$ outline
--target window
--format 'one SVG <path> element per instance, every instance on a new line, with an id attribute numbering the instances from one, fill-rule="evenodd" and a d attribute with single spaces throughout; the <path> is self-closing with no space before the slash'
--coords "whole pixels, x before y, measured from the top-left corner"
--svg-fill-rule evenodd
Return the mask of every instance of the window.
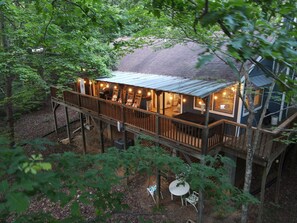
<path id="1" fill-rule="evenodd" d="M 263 91 L 261 88 L 260 90 L 256 90 L 255 92 L 254 99 L 254 104 L 255 108 L 258 108 L 262 106 Z"/>
<path id="2" fill-rule="evenodd" d="M 233 115 L 234 111 L 235 103 L 236 86 L 231 86 L 233 87 L 226 88 L 222 90 L 211 95 L 210 102 L 210 111 L 213 113 L 222 113 L 230 115 L 234 116 Z M 204 102 L 201 98 L 197 97 L 195 97 L 194 104 L 194 109 L 203 110 L 204 110 L 205 106 Z"/>
<path id="3" fill-rule="evenodd" d="M 253 95 L 254 99 L 254 104 L 255 110 L 257 110 L 261 108 L 262 107 L 263 95 L 264 92 L 263 89 L 259 89 L 255 91 L 254 91 Z M 244 105 L 244 111 L 243 115 L 245 116 L 249 113 L 245 107 Z M 246 98 L 246 102 L 248 105 L 248 101 L 247 101 L 248 99 Z"/>
<path id="4" fill-rule="evenodd" d="M 235 95 L 233 90 L 230 88 L 226 88 L 214 94 L 213 95 L 213 110 L 219 112 L 230 114 L 233 114 L 234 104 Z"/>

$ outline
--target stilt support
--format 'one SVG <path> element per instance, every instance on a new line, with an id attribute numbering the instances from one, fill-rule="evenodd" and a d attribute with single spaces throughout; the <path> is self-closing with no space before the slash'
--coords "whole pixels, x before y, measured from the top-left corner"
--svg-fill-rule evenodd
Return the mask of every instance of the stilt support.
<path id="1" fill-rule="evenodd" d="M 69 120 L 68 109 L 65 105 L 65 110 L 66 124 L 67 134 L 69 142 L 70 145 L 71 142 L 71 138 L 70 125 Z"/>
<path id="2" fill-rule="evenodd" d="M 52 106 L 54 121 L 54 125 L 56 126 L 54 126 L 56 134 L 58 134 L 58 127 L 57 120 L 56 111 L 60 104 L 58 104 L 54 102 L 52 102 Z"/>
<path id="3" fill-rule="evenodd" d="M 80 113 L 81 130 L 83 143 L 83 153 L 85 156 L 86 152 L 86 140 L 85 135 L 84 122 L 83 113 Z"/>
<path id="4" fill-rule="evenodd" d="M 275 199 L 275 203 L 277 203 L 278 205 L 279 199 L 280 189 L 281 177 L 283 166 L 284 161 L 286 152 L 286 151 L 285 149 L 281 155 L 278 168 L 278 172 L 277 179 L 276 188 Z"/>
<path id="5" fill-rule="evenodd" d="M 267 166 L 265 167 L 264 167 L 262 176 L 261 189 L 260 202 L 261 202 L 259 207 L 259 211 L 257 221 L 257 223 L 261 223 L 262 221 L 264 205 L 265 192 L 266 186 L 267 177 L 271 167 L 272 163 L 273 162 L 268 162 Z"/>

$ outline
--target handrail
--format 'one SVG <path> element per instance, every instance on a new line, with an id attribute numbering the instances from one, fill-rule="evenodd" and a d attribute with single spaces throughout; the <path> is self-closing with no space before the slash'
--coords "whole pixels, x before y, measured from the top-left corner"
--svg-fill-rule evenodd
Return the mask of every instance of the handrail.
<path id="1" fill-rule="evenodd" d="M 207 128 L 209 129 L 209 134 L 207 140 L 208 148 L 211 149 L 220 144 L 239 150 L 243 150 L 245 145 L 245 133 L 247 129 L 247 126 L 230 120 L 222 119 L 212 123 L 207 126 L 172 117 L 167 116 L 153 112 L 129 106 L 116 102 L 110 100 L 106 100 L 98 97 L 67 90 L 63 92 L 63 98 L 64 102 L 95 113 L 115 120 L 124 122 L 129 125 L 145 131 L 158 137 L 161 137 L 178 143 L 185 144 L 192 148 L 201 149 L 202 131 Z M 297 117 L 297 113 L 295 113 L 274 130 L 270 131 L 265 129 L 260 129 L 260 134 L 259 144 L 256 149 L 255 154 L 263 158 L 267 158 L 272 153 L 275 146 L 273 142 L 273 137 L 281 132 L 280 131 L 294 121 Z M 57 97 L 57 88 L 53 87 L 51 89 L 51 94 L 53 98 Z M 251 131 L 258 130 L 254 126 Z"/>
<path id="2" fill-rule="evenodd" d="M 279 134 L 281 130 L 282 130 L 294 121 L 297 117 L 297 111 L 296 113 L 292 115 L 282 123 L 275 129 L 271 132 L 274 134 Z"/>

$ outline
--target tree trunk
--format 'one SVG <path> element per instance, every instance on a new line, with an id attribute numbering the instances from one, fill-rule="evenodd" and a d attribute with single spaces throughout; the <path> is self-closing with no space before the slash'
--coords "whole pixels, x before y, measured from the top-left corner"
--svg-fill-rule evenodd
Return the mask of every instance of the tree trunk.
<path id="1" fill-rule="evenodd" d="M 6 79 L 6 101 L 5 106 L 7 121 L 7 126 L 8 136 L 11 148 L 13 147 L 15 143 L 14 136 L 14 115 L 13 106 L 12 93 L 12 89 L 13 77 L 9 76 Z"/>
<path id="2" fill-rule="evenodd" d="M 250 188 L 252 176 L 253 158 L 254 150 L 252 142 L 253 141 L 252 134 L 252 126 L 254 118 L 255 115 L 253 110 L 251 110 L 249 115 L 247 124 L 246 135 L 246 144 L 245 144 L 247 148 L 246 167 L 245 174 L 245 178 L 243 190 L 244 192 L 248 193 L 250 192 Z M 246 204 L 242 205 L 241 223 L 247 223 L 248 215 L 248 205 L 244 205 Z"/>
<path id="3" fill-rule="evenodd" d="M 13 76 L 10 71 L 6 72 L 8 73 L 4 73 L 5 79 L 5 101 L 4 106 L 6 114 L 7 122 L 7 131 L 11 149 L 13 147 L 15 143 L 14 138 L 14 119 L 13 102 L 12 95 L 13 97 L 13 92 L 12 87 L 14 78 L 14 74 Z M 0 11 L 0 23 L 1 37 L 1 41 L 2 47 L 4 52 L 7 52 L 9 49 L 9 44 L 6 33 L 5 20 L 4 16 L 3 11 Z M 6 65 L 8 69 L 9 70 L 9 64 Z"/>
<path id="4" fill-rule="evenodd" d="M 253 98 L 251 93 L 247 94 L 248 100 L 249 112 L 250 112 L 247 123 L 247 133 L 246 131 L 247 139 L 246 145 L 247 147 L 246 168 L 245 175 L 245 179 L 243 191 L 247 193 L 251 192 L 250 191 L 250 188 L 252 176 L 253 158 L 256 148 L 257 148 L 260 136 L 260 129 L 261 131 L 263 121 L 267 110 L 274 86 L 275 86 L 275 80 L 271 85 L 269 89 L 268 95 L 264 105 L 263 108 L 259 121 L 257 125 L 257 127 L 253 135 L 253 121 L 255 117 L 255 111 Z M 242 205 L 242 208 L 241 223 L 247 223 L 248 217 L 248 205 Z M 248 86 L 252 87 L 250 82 Z M 260 211 L 259 215 L 262 215 L 261 210 Z"/>

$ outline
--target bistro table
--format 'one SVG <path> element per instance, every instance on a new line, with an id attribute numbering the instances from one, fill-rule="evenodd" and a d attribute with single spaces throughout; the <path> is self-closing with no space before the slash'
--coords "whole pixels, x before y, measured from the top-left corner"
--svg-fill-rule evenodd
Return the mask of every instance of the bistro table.
<path id="1" fill-rule="evenodd" d="M 171 194 L 171 200 L 173 200 L 173 195 L 182 197 L 181 198 L 182 206 L 184 205 L 183 198 L 182 196 L 188 193 L 190 189 L 190 187 L 188 183 L 184 181 L 179 180 L 175 180 L 171 182 L 169 186 L 169 190 Z"/>

